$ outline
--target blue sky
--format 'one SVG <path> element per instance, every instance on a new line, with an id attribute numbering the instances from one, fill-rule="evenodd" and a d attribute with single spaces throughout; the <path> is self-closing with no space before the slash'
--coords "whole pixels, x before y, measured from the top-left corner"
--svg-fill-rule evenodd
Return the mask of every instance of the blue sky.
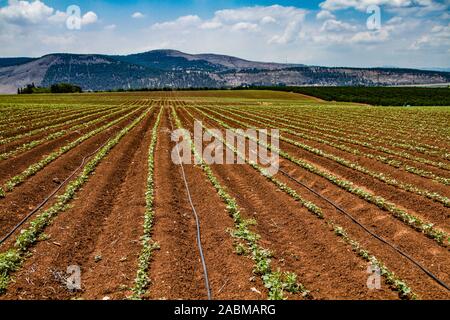
<path id="1" fill-rule="evenodd" d="M 188 0 L 162 1 L 146 0 L 0 0 L 0 56 L 39 56 L 54 52 L 125 54 L 161 48 L 176 49 L 191 53 L 203 53 L 207 52 L 227 54 L 253 60 L 301 63 L 313 65 L 344 66 L 390 66 L 432 68 L 437 67 L 450 68 L 450 0 L 327 0 L 297 1 L 283 0 L 276 1 L 228 0 Z M 79 29 L 69 29 L 66 24 L 68 17 L 66 10 L 69 5 L 78 5 L 81 11 Z M 366 12 L 371 4 L 376 4 L 377 11 Z"/>

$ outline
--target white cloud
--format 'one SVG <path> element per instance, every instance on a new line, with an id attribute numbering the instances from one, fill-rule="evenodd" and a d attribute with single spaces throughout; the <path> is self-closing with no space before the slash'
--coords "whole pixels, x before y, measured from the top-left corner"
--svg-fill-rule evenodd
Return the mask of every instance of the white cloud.
<path id="1" fill-rule="evenodd" d="M 335 15 L 330 12 L 331 11 L 326 10 L 322 10 L 317 13 L 316 18 L 319 20 L 332 19 L 336 19 Z"/>
<path id="2" fill-rule="evenodd" d="M 83 26 L 96 23 L 98 21 L 98 17 L 95 12 L 90 11 L 83 15 L 81 21 Z"/>
<path id="3" fill-rule="evenodd" d="M 275 23 L 278 21 L 276 19 L 270 16 L 266 16 L 264 17 L 260 20 L 261 25 L 262 24 L 266 24 Z"/>
<path id="4" fill-rule="evenodd" d="M 386 29 L 382 29 L 378 31 L 371 31 L 359 32 L 354 35 L 350 38 L 349 42 L 353 43 L 366 44 L 384 43 L 385 42 L 389 39 L 389 33 Z"/>
<path id="5" fill-rule="evenodd" d="M 360 11 L 364 11 L 371 5 L 385 6 L 389 8 L 399 9 L 400 8 L 413 8 L 416 10 L 437 10 L 442 9 L 442 5 L 438 3 L 433 0 L 326 0 L 320 4 L 320 7 L 325 10 L 333 11 L 352 8 Z"/>
<path id="6" fill-rule="evenodd" d="M 46 5 L 42 2 L 38 0 L 33 2 L 13 0 L 9 0 L 7 6 L 0 8 L 0 19 L 10 23 L 17 24 L 22 24 L 26 23 L 35 24 L 40 23 L 46 20 L 52 16 L 54 9 Z"/>
<path id="7" fill-rule="evenodd" d="M 139 12 L 134 12 L 131 17 L 134 19 L 141 19 L 145 17 L 145 15 L 143 13 Z"/>
<path id="8" fill-rule="evenodd" d="M 199 26 L 202 21 L 200 17 L 196 15 L 186 15 L 188 16 L 183 16 L 173 21 L 170 21 L 159 23 L 152 25 L 152 29 L 157 30 L 165 30 L 172 29 L 170 30 L 179 29 L 184 29 L 188 27 L 197 26 Z"/>
<path id="9" fill-rule="evenodd" d="M 224 25 L 220 22 L 216 21 L 209 21 L 202 23 L 200 26 L 201 29 L 210 30 L 217 29 L 223 26 Z"/>
<path id="10" fill-rule="evenodd" d="M 64 25 L 68 17 L 68 14 L 55 9 L 48 6 L 39 0 L 32 1 L 13 0 L 9 0 L 7 6 L 0 8 L 0 22 L 4 22 L 16 25 L 22 28 L 28 25 L 37 25 L 44 27 L 54 24 Z M 81 24 L 85 26 L 91 24 L 98 22 L 98 15 L 94 12 L 90 11 L 81 16 Z"/>
<path id="11" fill-rule="evenodd" d="M 256 31 L 259 29 L 257 24 L 253 23 L 245 22 L 240 22 L 235 24 L 230 28 L 234 31 Z"/>
<path id="12" fill-rule="evenodd" d="M 321 31 L 332 32 L 353 31 L 357 31 L 357 27 L 348 23 L 337 20 L 331 19 L 330 20 L 326 20 L 323 24 L 321 28 Z"/>
<path id="13" fill-rule="evenodd" d="M 110 24 L 110 25 L 105 26 L 104 29 L 107 30 L 111 31 L 116 29 L 118 27 L 114 24 Z"/>

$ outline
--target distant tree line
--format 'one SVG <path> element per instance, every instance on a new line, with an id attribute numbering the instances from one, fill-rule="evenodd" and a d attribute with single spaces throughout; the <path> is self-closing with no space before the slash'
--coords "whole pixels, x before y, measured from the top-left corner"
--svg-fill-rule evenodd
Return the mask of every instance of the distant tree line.
<path id="1" fill-rule="evenodd" d="M 30 94 L 53 93 L 81 93 L 83 92 L 81 87 L 72 84 L 64 83 L 54 84 L 49 87 L 37 87 L 34 83 L 26 85 L 24 88 L 18 88 L 18 94 Z"/>
<path id="2" fill-rule="evenodd" d="M 220 90 L 268 90 L 290 92 L 298 93 L 316 97 L 326 101 L 348 102 L 361 103 L 384 106 L 450 106 L 450 88 L 435 88 L 413 87 L 369 87 L 357 86 L 335 87 L 313 87 L 287 86 L 283 85 L 275 86 L 258 86 L 244 85 L 239 87 L 219 87 L 173 88 L 169 87 L 159 88 L 118 89 L 114 90 L 109 90 L 106 92 L 137 92 L 170 91 L 197 91 Z"/>
<path id="3" fill-rule="evenodd" d="M 287 87 L 280 86 L 276 87 L 249 87 L 245 89 L 258 89 L 282 91 L 298 93 L 316 97 L 327 101 L 350 102 L 361 103 L 384 106 L 450 106 L 450 88 L 435 88 L 413 87 Z"/>

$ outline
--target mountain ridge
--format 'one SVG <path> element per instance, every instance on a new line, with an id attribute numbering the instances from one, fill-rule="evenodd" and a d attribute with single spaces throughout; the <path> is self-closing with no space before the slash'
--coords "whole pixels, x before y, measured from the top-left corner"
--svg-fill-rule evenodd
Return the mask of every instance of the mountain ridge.
<path id="1" fill-rule="evenodd" d="M 308 66 L 301 64 L 288 64 L 251 61 L 231 56 L 216 54 L 190 54 L 175 50 L 159 49 L 136 54 L 122 55 L 88 54 L 54 53 L 45 55 L 39 58 L 0 58 L 0 93 L 16 93 L 17 89 L 31 83 L 41 86 L 47 86 L 62 82 L 69 82 L 80 86 L 85 90 L 103 90 L 171 87 L 176 88 L 223 87 L 232 87 L 250 85 L 294 85 L 319 86 L 328 85 L 365 86 L 430 84 L 450 82 L 450 72 L 397 68 L 359 68 Z"/>

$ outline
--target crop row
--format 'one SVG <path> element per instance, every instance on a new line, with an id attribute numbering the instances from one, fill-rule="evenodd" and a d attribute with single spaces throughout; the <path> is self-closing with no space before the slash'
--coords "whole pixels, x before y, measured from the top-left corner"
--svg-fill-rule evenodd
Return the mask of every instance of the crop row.
<path id="1" fill-rule="evenodd" d="M 74 198 L 76 194 L 87 181 L 103 158 L 120 142 L 122 138 L 144 118 L 148 114 L 149 110 L 147 110 L 130 124 L 119 132 L 116 136 L 107 142 L 93 157 L 85 166 L 83 170 L 79 176 L 68 184 L 63 194 L 57 197 L 56 203 L 41 213 L 32 221 L 27 229 L 23 230 L 16 240 L 14 246 L 7 251 L 0 254 L 0 293 L 5 291 L 10 280 L 11 274 L 19 268 L 24 260 L 29 256 L 29 248 L 37 241 L 39 236 L 44 230 L 59 213 L 68 209 L 69 202 Z"/>
<path id="2" fill-rule="evenodd" d="M 428 236 L 442 246 L 447 247 L 450 242 L 450 238 L 447 233 L 434 227 L 433 224 L 411 214 L 380 196 L 377 196 L 357 186 L 349 181 L 322 170 L 307 161 L 300 159 L 294 157 L 288 153 L 281 150 L 269 144 L 262 142 L 258 139 L 257 139 L 248 135 L 246 137 L 271 151 L 275 153 L 304 169 L 329 181 L 344 190 L 374 205 L 387 212 L 414 229 Z M 237 131 L 224 122 L 208 114 L 201 110 L 196 108 L 201 113 L 228 129 Z"/>
<path id="3" fill-rule="evenodd" d="M 393 138 L 390 136 L 385 136 L 388 129 L 384 128 L 380 130 L 370 125 L 352 123 L 346 118 L 346 124 L 332 116 L 328 117 L 322 114 L 319 118 L 313 118 L 307 117 L 302 119 L 302 123 L 311 123 L 324 127 L 322 128 L 334 129 L 341 134 L 347 136 L 357 138 L 357 139 L 364 135 L 364 140 L 382 144 L 387 144 L 391 146 L 436 157 L 441 157 L 447 160 L 447 148 L 424 144 L 418 145 L 410 140 L 412 139 L 407 140 L 398 138 Z M 289 113 L 279 113 L 285 118 L 292 119 L 292 116 L 298 120 L 298 115 L 293 115 Z M 346 125 L 351 125 L 352 129 L 345 129 Z M 391 133 L 395 132 L 398 129 L 391 129 Z M 358 132 L 354 132 L 355 128 L 357 128 Z M 379 132 L 381 136 L 374 134 Z M 366 132 L 362 131 L 367 128 Z"/>
<path id="4" fill-rule="evenodd" d="M 375 160 L 393 167 L 397 169 L 402 169 L 412 174 L 425 178 L 431 179 L 439 183 L 446 185 L 450 185 L 450 178 L 446 178 L 438 175 L 430 171 L 428 171 L 409 165 L 395 159 L 362 151 L 344 144 L 335 143 L 335 142 L 320 138 L 318 135 L 309 135 L 305 133 L 300 133 L 299 131 L 295 131 L 295 135 L 311 141 L 315 141 L 354 155 L 367 157 L 367 158 Z M 259 116 L 253 113 L 242 112 L 243 114 L 248 115 L 247 119 L 258 119 L 279 125 L 279 121 L 275 121 L 270 118 Z M 281 124 L 286 128 L 300 129 L 299 127 L 291 124 Z M 243 118 L 238 112 L 234 112 L 234 114 Z"/>
<path id="5" fill-rule="evenodd" d="M 371 123 L 367 123 L 367 119 L 361 122 L 356 122 L 346 118 L 344 122 L 341 118 L 337 118 L 335 113 L 327 112 L 323 112 L 318 115 L 311 115 L 306 111 L 302 109 L 301 114 L 302 118 L 305 122 L 323 125 L 328 128 L 339 128 L 342 133 L 343 134 L 356 137 L 364 136 L 364 140 L 390 144 L 395 147 L 401 148 L 425 154 L 443 156 L 446 149 L 441 146 L 427 144 L 422 141 L 417 141 L 410 139 L 404 139 L 398 136 L 400 134 L 403 136 L 410 136 L 410 131 L 413 126 L 409 127 L 409 132 L 400 132 L 399 127 L 388 129 L 390 128 L 381 127 L 378 123 L 375 128 Z M 297 108 L 292 110 L 280 112 L 278 113 L 285 117 L 298 119 L 300 110 Z M 390 136 L 386 136 L 386 131 L 390 132 Z M 251 112 L 260 111 L 258 110 L 248 109 L 253 111 Z M 266 112 L 271 109 L 267 109 L 262 112 Z"/>
<path id="6" fill-rule="evenodd" d="M 34 175 L 55 160 L 72 149 L 79 145 L 86 140 L 111 127 L 127 118 L 138 111 L 139 110 L 134 110 L 129 113 L 94 130 L 86 134 L 71 142 L 57 150 L 45 156 L 39 161 L 31 165 L 25 170 L 21 173 L 13 177 L 5 183 L 3 188 L 0 187 L 0 198 L 6 196 L 5 192 L 10 192 L 18 185 L 24 182 L 29 177 Z"/>
<path id="7" fill-rule="evenodd" d="M 432 192 L 428 190 L 419 188 L 412 184 L 399 181 L 384 173 L 370 170 L 358 164 L 337 156 L 333 154 L 327 153 L 317 148 L 312 147 L 306 144 L 281 136 L 281 140 L 314 154 L 328 159 L 338 163 L 346 167 L 362 173 L 372 177 L 387 184 L 398 188 L 433 200 L 442 204 L 446 207 L 450 207 L 450 199 L 436 192 Z M 308 139 L 321 140 L 310 137 L 289 129 L 278 129 L 282 132 L 285 132 L 292 135 Z M 257 120 L 248 118 L 235 114 L 234 116 L 246 119 L 266 126 L 268 123 Z M 228 118 L 248 128 L 253 128 L 249 124 L 229 117 Z"/>
<path id="8" fill-rule="evenodd" d="M 412 128 L 416 129 L 417 124 L 413 122 L 409 122 L 403 119 L 402 124 L 394 126 L 390 123 L 387 124 L 380 120 L 376 122 L 376 127 L 371 125 L 365 115 L 368 109 L 366 106 L 363 110 L 358 109 L 359 114 L 359 119 L 350 119 L 346 116 L 347 114 L 348 107 L 343 108 L 341 107 L 305 107 L 299 108 L 298 106 L 294 107 L 287 107 L 281 108 L 277 106 L 271 106 L 268 108 L 263 108 L 263 110 L 277 110 L 277 113 L 283 114 L 286 113 L 298 118 L 299 115 L 304 116 L 309 120 L 324 123 L 334 122 L 336 124 L 331 128 L 345 128 L 350 125 L 352 125 L 349 133 L 355 133 L 353 129 L 356 128 L 366 128 L 369 132 L 365 134 L 373 135 L 374 131 L 380 132 L 381 137 L 387 139 L 384 134 L 387 131 L 392 131 L 393 134 L 400 134 L 405 137 L 410 137 L 411 129 Z M 422 139 L 427 138 L 430 140 L 436 141 L 436 135 L 430 134 L 430 130 L 420 133 L 416 130 L 413 138 L 421 138 L 420 142 L 412 140 L 404 140 L 404 142 L 416 144 L 426 148 L 431 145 L 423 144 Z M 261 108 L 251 108 L 251 110 L 256 111 L 261 110 Z M 377 113 L 382 111 L 377 108 Z M 446 126 L 442 125 L 444 131 Z M 432 150 L 435 146 L 431 146 Z M 440 135 L 445 139 L 445 136 Z"/>
<path id="9" fill-rule="evenodd" d="M 116 111 L 112 110 L 108 111 L 106 115 L 94 119 L 88 122 L 84 123 L 83 122 L 72 127 L 55 132 L 43 137 L 43 138 L 31 141 L 23 144 L 9 151 L 0 154 L 0 161 L 5 160 L 12 157 L 17 155 L 22 152 L 30 150 L 42 144 L 56 139 L 60 137 L 64 136 L 69 133 L 74 132 L 80 129 L 86 129 L 93 125 L 103 121 L 108 118 L 120 113 L 125 110 L 120 110 Z M 86 118 L 94 117 L 93 115 L 89 115 L 82 118 L 69 121 L 72 122 L 79 122 Z M 103 110 L 101 113 L 105 113 Z"/>
<path id="10" fill-rule="evenodd" d="M 309 130 L 303 127 L 298 127 L 298 129 L 308 132 L 312 134 L 320 134 L 329 138 L 348 143 L 365 147 L 374 150 L 396 156 L 406 159 L 425 164 L 446 170 L 450 170 L 450 165 L 442 162 L 438 162 L 420 157 L 415 156 L 403 151 L 399 151 L 390 149 L 383 146 L 374 145 L 374 144 L 367 142 L 349 138 L 342 137 L 337 135 L 333 135 L 321 132 L 320 131 L 332 132 L 337 134 L 341 134 L 338 129 L 324 129 L 322 125 L 316 125 L 305 123 L 297 120 L 292 123 L 301 123 L 303 126 L 312 128 L 314 130 Z M 279 119 L 282 120 L 286 120 L 280 116 Z"/>
<path id="11" fill-rule="evenodd" d="M 228 213 L 234 219 L 235 228 L 229 232 L 235 240 L 235 244 L 236 252 L 241 255 L 248 255 L 254 261 L 254 274 L 260 277 L 268 291 L 268 297 L 272 300 L 281 300 L 286 298 L 284 292 L 296 293 L 300 293 L 305 297 L 309 295 L 309 291 L 301 284 L 297 283 L 297 274 L 289 272 L 274 271 L 271 265 L 271 261 L 272 253 L 259 245 L 260 236 L 249 229 L 257 223 L 254 219 L 247 220 L 242 217 L 237 202 L 225 189 L 220 183 L 213 173 L 210 167 L 204 162 L 202 157 L 198 153 L 188 134 L 184 138 L 189 141 L 192 151 L 200 166 L 215 189 L 220 197 L 226 205 Z M 172 106 L 172 117 L 174 118 L 177 128 L 182 129 L 183 127 L 174 108 Z"/>
<path id="12" fill-rule="evenodd" d="M 153 251 L 159 247 L 158 243 L 154 242 L 152 239 L 152 234 L 154 215 L 154 192 L 155 184 L 154 180 L 155 150 L 158 139 L 158 129 L 164 108 L 161 108 L 151 133 L 152 136 L 149 148 L 147 165 L 148 169 L 146 191 L 145 195 L 146 203 L 146 210 L 144 215 L 143 234 L 141 238 L 142 249 L 139 257 L 137 273 L 134 286 L 132 290 L 133 294 L 131 298 L 135 300 L 141 299 L 145 293 L 150 282 L 148 272 L 150 261 Z"/>
<path id="13" fill-rule="evenodd" d="M 275 178 L 271 175 L 267 173 L 267 171 L 255 162 L 251 161 L 234 146 L 227 143 L 225 139 L 217 135 L 202 124 L 203 128 L 208 131 L 211 136 L 213 136 L 224 144 L 228 148 L 234 152 L 234 154 L 242 159 L 254 169 L 257 171 L 269 181 L 276 185 L 278 189 L 290 196 L 295 201 L 304 206 L 311 214 L 320 219 L 332 227 L 336 234 L 343 238 L 345 242 L 351 246 L 353 251 L 355 252 L 365 260 L 372 263 L 372 265 L 378 267 L 381 271 L 381 275 L 385 277 L 386 281 L 394 290 L 398 291 L 401 298 L 410 299 L 415 299 L 418 297 L 412 291 L 410 287 L 404 281 L 399 278 L 391 271 L 378 259 L 360 245 L 357 241 L 350 238 L 344 228 L 330 220 L 326 219 L 321 208 L 312 202 L 304 199 L 293 189 L 284 183 Z M 185 111 L 195 120 L 194 116 L 187 110 Z M 336 232 L 338 229 L 340 233 Z"/>
<path id="14" fill-rule="evenodd" d="M 7 130 L 3 130 L 0 134 L 4 137 L 4 136 L 11 137 L 20 133 L 25 130 L 29 131 L 33 131 L 42 127 L 46 127 L 50 125 L 57 125 L 58 123 L 66 121 L 86 114 L 99 112 L 99 108 L 93 107 L 84 110 L 71 110 L 65 113 L 57 113 L 53 115 L 47 116 L 40 118 L 35 118 L 28 121 L 22 121 L 9 126 Z M 102 108 L 103 111 L 107 108 Z"/>
<path id="15" fill-rule="evenodd" d="M 66 116 L 62 117 L 63 118 L 54 119 L 49 122 L 46 121 L 45 123 L 37 124 L 31 127 L 26 128 L 31 130 L 21 133 L 16 135 L 10 136 L 6 138 L 0 139 L 0 145 L 6 144 L 17 140 L 35 135 L 43 132 L 47 132 L 53 129 L 57 129 L 66 125 L 83 120 L 86 118 L 105 112 L 105 109 L 100 111 L 93 111 L 95 112 L 90 111 L 85 113 Z"/>

